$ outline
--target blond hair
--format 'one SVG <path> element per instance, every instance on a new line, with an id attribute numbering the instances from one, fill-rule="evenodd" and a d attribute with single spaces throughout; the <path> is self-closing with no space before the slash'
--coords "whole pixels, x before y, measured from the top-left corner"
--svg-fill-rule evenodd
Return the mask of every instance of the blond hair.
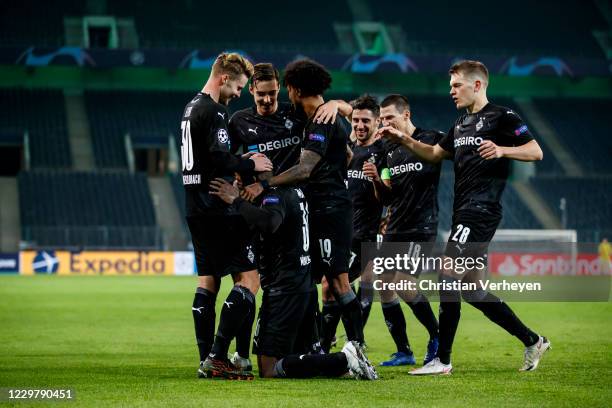
<path id="1" fill-rule="evenodd" d="M 212 75 L 219 75 L 228 74 L 233 80 L 241 75 L 245 75 L 249 79 L 252 77 L 254 70 L 252 63 L 238 53 L 221 53 L 216 59 L 212 67 Z"/>
<path id="2" fill-rule="evenodd" d="M 451 67 L 449 71 L 450 75 L 460 73 L 470 78 L 479 77 L 484 80 L 484 84 L 488 84 L 489 79 L 489 75 L 488 70 L 482 62 L 473 60 L 464 60 L 455 63 Z"/>

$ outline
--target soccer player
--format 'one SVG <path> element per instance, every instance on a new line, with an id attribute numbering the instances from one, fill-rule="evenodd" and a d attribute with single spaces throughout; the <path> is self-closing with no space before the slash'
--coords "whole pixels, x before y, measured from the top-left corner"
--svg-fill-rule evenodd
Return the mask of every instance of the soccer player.
<path id="1" fill-rule="evenodd" d="M 241 147 L 244 152 L 258 152 L 266 155 L 272 162 L 274 175 L 279 174 L 298 163 L 299 159 L 304 127 L 307 119 L 303 110 L 290 103 L 279 102 L 280 82 L 278 70 L 271 63 L 261 63 L 254 65 L 254 72 L 249 85 L 249 90 L 254 100 L 254 106 L 235 112 L 229 122 L 229 129 L 232 151 L 236 153 Z M 246 320 L 236 339 L 236 352 L 230 361 L 235 365 L 247 368 L 250 366 L 249 356 L 250 338 L 254 315 Z M 315 120 L 320 120 L 325 123 L 334 121 L 338 112 L 345 116 L 349 116 L 353 108 L 345 102 L 332 100 L 325 103 L 319 110 Z M 314 331 L 310 340 L 303 340 L 311 343 L 309 347 L 319 348 L 318 332 Z M 312 306 L 317 309 L 312 311 L 313 320 L 318 312 L 318 302 L 312 302 Z"/>
<path id="2" fill-rule="evenodd" d="M 510 109 L 490 103 L 486 94 L 489 78 L 487 68 L 480 61 L 460 61 L 450 68 L 450 94 L 457 108 L 466 110 L 466 114 L 460 116 L 446 136 L 437 145 L 423 143 L 392 127 L 381 128 L 380 132 L 383 136 L 401 144 L 426 161 L 437 163 L 444 159 L 453 159 L 455 171 L 455 192 L 453 210 L 453 223 L 445 255 L 454 258 L 460 256 L 485 257 L 488 245 L 502 217 L 501 198 L 510 170 L 511 160 L 530 161 L 542 160 L 543 155 L 541 149 L 520 117 Z M 421 368 L 411 371 L 413 375 L 448 374 L 452 371 L 451 350 L 460 316 L 461 298 L 481 311 L 491 320 L 519 339 L 525 345 L 524 362 L 519 371 L 535 371 L 542 356 L 550 347 L 550 342 L 525 326 L 508 305 L 494 295 L 484 290 L 466 291 L 455 290 L 461 279 L 476 282 L 483 270 L 475 269 L 463 277 L 451 269 L 442 271 L 440 297 L 440 341 L 436 358 Z"/>
<path id="3" fill-rule="evenodd" d="M 290 103 L 279 102 L 280 83 L 278 70 L 271 63 L 259 63 L 254 66 L 254 72 L 249 87 L 249 91 L 254 97 L 254 106 L 235 112 L 230 119 L 229 128 L 234 153 L 241 147 L 244 152 L 259 152 L 264 154 L 273 162 L 273 175 L 281 173 L 299 162 L 303 131 L 307 119 L 303 110 Z M 340 112 L 343 116 L 349 116 L 352 110 L 351 106 L 340 100 L 327 101 L 319 110 L 314 120 L 320 120 L 326 123 L 335 121 L 336 114 Z"/>
<path id="4" fill-rule="evenodd" d="M 420 247 L 424 253 L 431 249 L 431 245 L 422 245 L 423 243 L 432 244 L 436 241 L 438 218 L 438 210 L 437 195 L 441 166 L 424 162 L 400 144 L 386 141 L 384 154 L 385 166 L 382 176 L 382 183 L 378 170 L 371 165 L 366 165 L 365 171 L 372 179 L 379 195 L 389 204 L 390 216 L 383 242 L 411 243 L 412 247 Z M 409 101 L 404 95 L 390 94 L 382 101 L 380 114 L 383 126 L 390 127 L 426 144 L 434 145 L 445 135 L 440 131 L 420 129 L 413 124 Z M 381 366 L 415 365 L 416 361 L 406 333 L 406 323 L 399 299 L 393 291 L 385 291 L 380 295 L 385 321 L 397 348 L 397 352 L 393 353 L 390 360 L 382 362 Z M 421 293 L 414 291 L 398 291 L 399 295 L 409 306 L 417 319 L 428 331 L 429 338 L 424 359 L 424 365 L 434 358 L 438 347 L 438 323 L 427 298 Z M 421 271 L 413 275 L 404 275 L 403 278 L 417 278 Z"/>
<path id="5" fill-rule="evenodd" d="M 254 298 L 259 282 L 249 230 L 241 216 L 232 208 L 209 192 L 208 184 L 214 178 L 219 177 L 234 180 L 234 172 L 271 171 L 272 165 L 268 158 L 259 154 L 240 159 L 229 152 L 229 137 L 227 129 L 228 113 L 226 106 L 231 100 L 239 96 L 253 70 L 251 63 L 240 55 L 223 53 L 216 58 L 209 77 L 205 85 L 186 106 L 181 123 L 181 148 L 183 183 L 185 188 L 187 223 L 191 233 L 199 279 L 192 307 L 192 312 L 200 358 L 199 377 L 220 376 L 234 378 L 250 377 L 234 368 L 227 359 L 227 350 L 245 318 L 254 306 Z M 222 276 L 231 274 L 235 284 L 223 306 L 217 333 L 214 338 L 216 297 Z"/>
<path id="6" fill-rule="evenodd" d="M 350 285 L 348 276 L 352 230 L 352 215 L 351 200 L 345 184 L 347 169 L 347 157 L 350 151 L 347 144 L 349 131 L 339 119 L 332 124 L 317 123 L 313 120 L 317 111 L 324 102 L 323 94 L 331 85 L 331 75 L 322 65 L 310 60 L 304 59 L 292 62 L 286 68 L 284 80 L 291 101 L 294 105 L 302 107 L 309 119 L 305 128 L 301 156 L 298 164 L 264 182 L 254 183 L 246 188 L 249 196 L 257 196 L 270 186 L 305 184 L 304 191 L 311 210 L 311 243 L 319 247 L 311 251 L 313 262 L 313 274 L 318 281 L 324 275 L 327 279 L 347 321 L 347 338 L 362 345 L 364 341 L 361 310 L 360 304 Z"/>
<path id="7" fill-rule="evenodd" d="M 319 376 L 337 377 L 349 373 L 355 378 L 373 380 L 377 378 L 377 373 L 355 342 L 348 342 L 340 353 L 328 354 L 301 354 L 294 351 L 300 348 L 298 338 L 307 317 L 311 294 L 317 290 L 310 271 L 311 259 L 309 253 L 310 244 L 308 206 L 303 193 L 299 188 L 288 186 L 272 187 L 261 197 L 259 208 L 240 198 L 238 189 L 222 179 L 216 179 L 211 182 L 212 192 L 227 203 L 233 205 L 246 221 L 260 232 L 258 241 L 259 267 L 263 295 L 254 342 L 254 353 L 258 355 L 259 376 L 266 378 L 305 378 Z"/>
<path id="8" fill-rule="evenodd" d="M 351 260 L 348 280 L 352 282 L 362 275 L 361 242 L 368 242 L 375 243 L 380 224 L 382 211 L 382 203 L 376 194 L 370 177 L 366 176 L 363 171 L 364 164 L 368 163 L 382 170 L 382 165 L 384 161 L 384 150 L 382 141 L 373 137 L 379 125 L 379 107 L 375 97 L 364 95 L 352 102 L 353 108 L 351 120 L 353 130 L 356 140 L 352 147 L 353 156 L 348 169 L 348 188 L 353 202 L 353 238 L 351 248 Z M 329 352 L 341 315 L 340 306 L 333 296 L 323 291 L 323 296 L 321 346 L 325 352 Z M 372 300 L 366 293 L 371 293 L 371 284 L 362 280 L 359 295 L 364 323 L 368 316 Z"/>

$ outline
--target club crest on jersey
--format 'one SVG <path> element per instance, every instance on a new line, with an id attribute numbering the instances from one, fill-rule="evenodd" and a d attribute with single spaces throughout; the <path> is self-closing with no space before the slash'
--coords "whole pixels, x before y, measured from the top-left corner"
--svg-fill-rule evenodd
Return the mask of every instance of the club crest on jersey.
<path id="1" fill-rule="evenodd" d="M 476 126 L 476 131 L 480 131 L 484 125 L 482 116 L 477 123 Z"/>
<path id="2" fill-rule="evenodd" d="M 280 200 L 278 196 L 266 196 L 263 200 L 262 204 L 264 205 L 273 204 L 278 204 Z"/>
<path id="3" fill-rule="evenodd" d="M 289 119 L 286 119 L 285 122 L 285 128 L 288 128 L 286 129 L 291 130 L 293 126 L 293 122 Z"/>
<path id="4" fill-rule="evenodd" d="M 220 143 L 225 144 L 227 144 L 229 140 L 228 134 L 226 130 L 222 128 L 217 130 L 217 137 Z"/>
<path id="5" fill-rule="evenodd" d="M 522 134 L 527 132 L 528 130 L 528 129 L 527 125 L 522 125 L 522 126 L 515 130 L 514 132 L 516 136 L 518 136 Z"/>
<path id="6" fill-rule="evenodd" d="M 320 134 L 311 133 L 308 137 L 310 141 L 311 140 L 320 142 L 324 142 L 325 140 L 325 136 Z"/>
<path id="7" fill-rule="evenodd" d="M 255 257 L 254 253 L 252 250 L 252 246 L 247 246 L 247 257 L 250 263 L 254 263 Z"/>

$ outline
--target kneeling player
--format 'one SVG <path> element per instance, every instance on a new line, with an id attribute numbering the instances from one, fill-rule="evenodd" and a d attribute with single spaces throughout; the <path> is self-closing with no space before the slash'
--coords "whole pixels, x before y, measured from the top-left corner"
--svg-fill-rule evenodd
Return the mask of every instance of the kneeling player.
<path id="1" fill-rule="evenodd" d="M 321 376 L 337 377 L 348 373 L 358 379 L 376 379 L 378 375 L 355 341 L 348 342 L 340 353 L 326 354 L 297 354 L 296 349 L 302 349 L 297 343 L 301 325 L 310 320 L 307 316 L 310 304 L 316 298 L 311 295 L 316 289 L 310 272 L 308 208 L 304 195 L 300 189 L 292 187 L 282 187 L 274 188 L 264 195 L 259 208 L 240 198 L 238 189 L 220 178 L 211 182 L 211 192 L 229 204 L 234 203 L 238 212 L 260 232 L 259 267 L 262 288 L 264 292 L 254 342 L 254 354 L 258 354 L 259 375 L 266 378 L 277 377 L 302 378 Z"/>

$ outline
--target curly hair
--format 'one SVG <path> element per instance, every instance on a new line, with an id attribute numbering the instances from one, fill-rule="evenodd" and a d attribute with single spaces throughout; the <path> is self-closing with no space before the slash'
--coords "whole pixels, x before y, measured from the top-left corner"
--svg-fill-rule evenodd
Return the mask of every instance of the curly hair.
<path id="1" fill-rule="evenodd" d="M 321 64 L 309 59 L 301 59 L 289 63 L 285 69 L 283 81 L 283 86 L 290 86 L 300 91 L 302 97 L 314 96 L 321 95 L 330 87 L 332 80 L 330 73 Z"/>

